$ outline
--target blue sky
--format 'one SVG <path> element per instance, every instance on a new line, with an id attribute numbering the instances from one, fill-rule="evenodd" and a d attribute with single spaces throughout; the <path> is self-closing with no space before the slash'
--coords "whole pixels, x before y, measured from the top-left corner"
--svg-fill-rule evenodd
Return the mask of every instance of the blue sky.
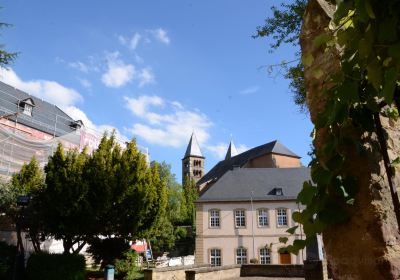
<path id="1" fill-rule="evenodd" d="M 135 137 L 140 145 L 148 147 L 151 159 L 169 162 L 179 181 L 181 177 L 181 160 L 191 133 L 195 131 L 205 158 L 207 171 L 223 157 L 231 137 L 241 151 L 277 139 L 303 158 L 303 164 L 308 164 L 309 158 L 311 124 L 307 115 L 301 113 L 293 103 L 287 80 L 275 72 L 270 75 L 264 66 L 293 59 L 296 48 L 288 46 L 269 54 L 269 39 L 252 39 L 256 29 L 270 13 L 270 8 L 274 1 L 205 0 L 201 1 L 102 1 L 6 0 L 2 2 L 1 18 L 14 26 L 2 31 L 1 43 L 6 44 L 6 49 L 20 52 L 19 57 L 9 71 L 1 71 L 1 79 L 7 83 L 56 104 L 76 119 L 82 119 L 86 126 L 99 130 L 115 127 L 122 139 Z"/>

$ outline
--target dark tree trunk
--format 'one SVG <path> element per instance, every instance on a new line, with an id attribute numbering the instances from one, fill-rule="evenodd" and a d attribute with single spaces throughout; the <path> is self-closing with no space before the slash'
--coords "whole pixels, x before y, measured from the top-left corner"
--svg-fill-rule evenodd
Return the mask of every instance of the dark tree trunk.
<path id="1" fill-rule="evenodd" d="M 392 178 L 388 177 L 382 150 L 382 146 L 376 133 L 368 134 L 351 127 L 346 133 L 362 142 L 367 149 L 367 155 L 361 156 L 353 149 L 345 150 L 346 158 L 350 159 L 345 166 L 348 173 L 357 178 L 359 190 L 355 198 L 355 204 L 349 210 L 351 217 L 349 221 L 330 228 L 323 233 L 324 244 L 329 263 L 335 279 L 400 279 L 400 250 L 398 224 L 393 204 L 393 199 L 390 187 L 390 180 L 395 184 L 399 182 L 399 177 L 392 173 Z M 305 85 L 307 93 L 307 100 L 312 122 L 315 123 L 319 113 L 323 111 L 326 104 L 326 94 L 322 92 L 323 87 L 329 87 L 329 77 L 339 69 L 339 54 L 333 50 L 326 53 L 322 48 L 316 49 L 313 43 L 314 38 L 322 33 L 328 26 L 330 19 L 326 8 L 330 5 L 322 0 L 310 0 L 306 10 L 301 33 L 301 45 L 303 57 L 311 53 L 314 59 L 312 65 L 305 68 Z M 391 122 L 380 116 L 386 138 L 386 142 L 389 150 L 388 154 L 392 159 L 400 154 L 400 140 L 399 133 L 400 123 Z M 314 145 L 317 152 L 322 149 L 326 135 L 326 128 L 317 129 Z M 317 79 L 314 74 L 316 69 L 322 70 L 323 75 Z M 322 163 L 324 159 L 319 159 Z"/>

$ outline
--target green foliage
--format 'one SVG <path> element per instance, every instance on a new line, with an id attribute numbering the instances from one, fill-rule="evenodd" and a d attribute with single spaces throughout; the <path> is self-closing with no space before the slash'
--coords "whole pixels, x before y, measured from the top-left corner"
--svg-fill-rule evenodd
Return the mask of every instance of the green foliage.
<path id="1" fill-rule="evenodd" d="M 332 73 L 324 84 L 330 86 L 324 88 L 326 100 L 326 106 L 317 118 L 316 129 L 324 129 L 324 146 L 314 152 L 314 158 L 311 163 L 312 173 L 312 182 L 306 182 L 297 200 L 307 207 L 304 210 L 293 214 L 294 221 L 302 224 L 307 240 L 296 240 L 294 244 L 287 247 L 289 251 L 295 253 L 306 246 L 313 236 L 336 224 L 346 222 L 353 215 L 352 206 L 357 203 L 356 195 L 359 190 L 358 181 L 347 167 L 351 165 L 352 158 L 347 155 L 349 150 L 357 151 L 358 156 L 365 156 L 367 152 L 364 147 L 365 137 L 375 133 L 379 136 L 382 129 L 379 125 L 379 115 L 383 114 L 397 121 L 400 95 L 400 2 L 394 0 L 383 3 L 373 0 L 338 1 L 336 12 L 326 32 L 316 38 L 313 43 L 314 48 L 323 48 L 325 52 L 335 52 L 340 48 L 340 70 L 336 73 Z M 308 54 L 303 54 L 303 62 L 307 67 L 312 65 L 313 61 Z M 380 146 L 382 155 L 386 153 L 384 146 Z M 391 163 L 394 167 L 400 161 L 396 159 Z M 316 72 L 314 76 L 318 80 L 321 76 Z"/>
<path id="2" fill-rule="evenodd" d="M 95 264 L 101 264 L 102 268 L 109 264 L 115 264 L 116 259 L 120 259 L 123 258 L 123 253 L 129 249 L 129 243 L 125 239 L 121 238 L 110 238 L 102 239 L 96 237 L 89 241 L 90 246 L 87 251 L 93 257 Z"/>
<path id="3" fill-rule="evenodd" d="M 26 275 L 26 280 L 52 280 L 56 279 L 63 280 L 85 280 L 85 260 L 83 256 L 75 254 L 71 255 L 65 254 L 56 254 L 36 253 L 31 255 L 27 262 Z"/>
<path id="4" fill-rule="evenodd" d="M 14 264 L 16 252 L 17 250 L 15 246 L 13 246 L 9 245 L 2 241 L 0 241 L 0 279 L 7 280 L 12 279 L 12 275 Z"/>
<path id="5" fill-rule="evenodd" d="M 144 156 L 137 148 L 135 141 L 128 142 L 123 150 L 116 141 L 113 133 L 109 138 L 106 134 L 102 139 L 98 148 L 89 156 L 84 152 L 70 151 L 65 153 L 61 145 L 57 149 L 45 167 L 47 187 L 41 196 L 46 206 L 43 210 L 47 234 L 63 240 L 64 250 L 68 254 L 74 245 L 78 245 L 77 252 L 94 236 L 100 235 L 132 240 L 146 236 L 159 226 L 164 216 L 167 202 L 167 196 L 166 183 L 159 178 L 157 165 L 149 167 Z"/>
<path id="6" fill-rule="evenodd" d="M 0 68 L 5 68 L 14 62 L 18 55 L 18 53 L 14 52 L 9 52 L 4 49 L 4 44 L 0 44 Z M 7 23 L 0 22 L 0 29 L 5 28 L 11 27 L 11 25 Z"/>
<path id="7" fill-rule="evenodd" d="M 124 279 L 128 280 L 132 280 L 139 279 L 143 277 L 143 275 L 138 264 L 138 259 L 139 257 L 137 253 L 133 250 L 127 250 L 123 255 L 123 257 L 125 258 L 116 260 L 115 264 L 116 272 L 120 275 L 124 275 Z"/>
<path id="8" fill-rule="evenodd" d="M 183 193 L 185 201 L 186 209 L 186 224 L 189 224 L 193 226 L 195 225 L 195 217 L 196 211 L 194 202 L 198 199 L 198 193 L 196 185 L 194 181 L 195 180 L 191 180 L 187 179 L 183 187 Z"/>

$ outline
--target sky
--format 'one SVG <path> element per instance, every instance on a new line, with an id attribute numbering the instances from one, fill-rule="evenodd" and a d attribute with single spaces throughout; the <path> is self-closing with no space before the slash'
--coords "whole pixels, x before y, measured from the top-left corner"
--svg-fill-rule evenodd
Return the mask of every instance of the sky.
<path id="1" fill-rule="evenodd" d="M 115 128 L 121 140 L 136 138 L 138 145 L 148 148 L 151 160 L 170 163 L 179 182 L 181 179 L 181 161 L 191 134 L 195 132 L 203 154 L 206 158 L 206 171 L 210 170 L 218 161 L 223 159 L 231 138 L 240 152 L 277 139 L 301 157 L 304 165 L 308 165 L 312 126 L 308 115 L 301 112 L 293 102 L 288 80 L 284 79 L 278 70 L 270 72 L 268 66 L 292 60 L 297 48 L 290 45 L 270 53 L 270 38 L 253 39 L 257 27 L 263 24 L 265 18 L 271 15 L 270 7 L 277 1 L 204 0 L 137 1 L 127 0 L 111 1 L 95 0 L 3 0 L 0 11 L 1 21 L 14 25 L 1 31 L 0 43 L 5 45 L 6 50 L 19 52 L 18 58 L 9 69 L 0 71 L 0 80 L 57 105 L 73 118 L 82 120 L 86 126 L 101 131 Z"/>

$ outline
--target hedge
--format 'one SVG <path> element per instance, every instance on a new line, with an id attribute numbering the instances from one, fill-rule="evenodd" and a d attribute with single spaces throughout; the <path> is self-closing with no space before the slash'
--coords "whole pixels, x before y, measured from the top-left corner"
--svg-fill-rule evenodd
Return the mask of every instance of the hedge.
<path id="1" fill-rule="evenodd" d="M 82 255 L 72 254 L 55 254 L 39 253 L 35 253 L 30 256 L 27 264 L 26 275 L 26 280 L 52 280 L 56 279 L 61 280 L 85 280 L 85 267 L 86 269 L 85 259 Z"/>

